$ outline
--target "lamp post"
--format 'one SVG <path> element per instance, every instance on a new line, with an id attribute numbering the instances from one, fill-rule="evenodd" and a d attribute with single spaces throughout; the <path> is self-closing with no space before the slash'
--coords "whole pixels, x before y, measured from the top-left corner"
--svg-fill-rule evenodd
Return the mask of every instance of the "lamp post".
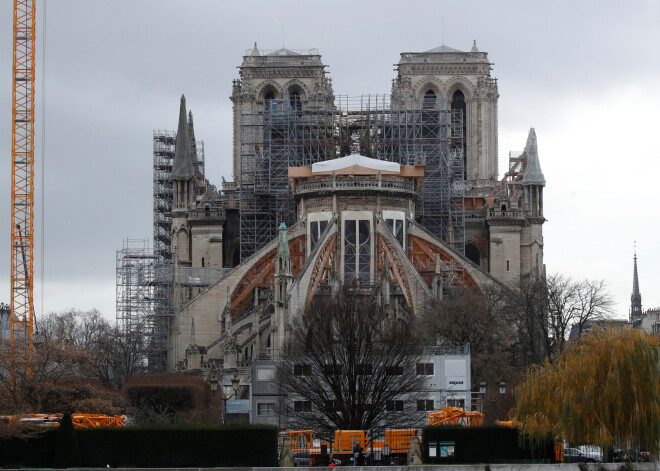
<path id="1" fill-rule="evenodd" d="M 233 397 L 238 397 L 238 393 L 240 385 L 240 379 L 235 375 L 231 380 L 232 388 L 234 392 L 228 396 L 224 396 L 224 405 L 223 424 L 226 424 L 227 408 L 227 401 Z"/>
<path id="2" fill-rule="evenodd" d="M 506 392 L 506 383 L 502 380 L 499 384 L 499 393 L 503 396 Z M 487 389 L 487 384 L 484 380 L 480 383 L 480 387 L 479 391 L 482 395 L 486 393 Z"/>
<path id="3" fill-rule="evenodd" d="M 209 381 L 211 390 L 212 390 L 214 398 L 218 387 L 218 381 L 217 377 L 213 376 L 209 379 Z"/>
<path id="4" fill-rule="evenodd" d="M 482 399 L 482 412 L 486 413 L 483 407 L 485 404 L 485 400 L 488 399 L 488 403 L 490 404 L 489 410 L 492 415 L 493 411 L 493 407 L 497 412 L 496 403 L 502 403 L 502 399 L 493 398 L 486 398 L 487 387 L 487 383 L 485 381 L 481 381 L 479 389 Z M 501 381 L 498 386 L 498 391 L 500 395 L 500 398 L 503 398 L 506 393 L 506 383 L 503 381 Z"/>

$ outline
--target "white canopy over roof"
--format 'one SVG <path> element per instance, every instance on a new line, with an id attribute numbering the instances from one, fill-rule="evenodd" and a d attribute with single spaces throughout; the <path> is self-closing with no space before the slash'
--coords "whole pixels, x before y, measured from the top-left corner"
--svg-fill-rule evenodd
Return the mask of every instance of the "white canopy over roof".
<path id="1" fill-rule="evenodd" d="M 394 172 L 399 173 L 400 171 L 400 165 L 397 163 L 374 159 L 356 154 L 331 160 L 315 163 L 312 166 L 312 174 L 319 173 L 331 172 L 356 166 L 372 169 L 378 171 Z"/>

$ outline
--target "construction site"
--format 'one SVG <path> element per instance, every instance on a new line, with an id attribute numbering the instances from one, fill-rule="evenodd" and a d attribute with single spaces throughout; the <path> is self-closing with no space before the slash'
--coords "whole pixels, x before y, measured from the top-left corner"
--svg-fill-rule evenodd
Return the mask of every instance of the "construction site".
<path id="1" fill-rule="evenodd" d="M 288 395 L 275 387 L 275 370 L 286 361 L 295 325 L 302 323 L 314 304 L 346 294 L 384 313 L 379 325 L 389 324 L 398 337 L 428 306 L 468 289 L 483 293 L 494 284 L 514 283 L 543 274 L 543 177 L 538 158 L 535 132 L 531 128 L 524 151 L 511 153 L 510 166 L 503 179 L 498 179 L 497 81 L 491 74 L 492 64 L 475 42 L 469 52 L 442 46 L 422 52 L 401 52 L 391 93 L 348 97 L 336 93 L 318 50 L 247 49 L 231 87 L 233 110 L 233 176 L 217 187 L 207 179 L 204 141 L 196 139 L 193 115 L 181 95 L 177 129 L 152 131 L 153 240 L 126 239 L 116 254 L 116 324 L 120 334 L 138 348 L 140 370 L 152 373 L 186 373 L 199 375 L 221 392 L 225 409 L 221 418 L 290 428 L 296 412 L 317 414 L 299 389 Z M 15 0 L 12 201 L 12 297 L 10 307 L 0 306 L 3 336 L 9 333 L 10 353 L 9 383 L 13 386 L 16 374 L 30 378 L 34 323 L 33 287 L 34 33 L 33 2 Z M 387 427 L 385 420 L 403 425 L 406 412 L 419 411 L 408 425 L 427 414 L 430 423 L 446 422 L 479 425 L 483 415 L 473 410 L 470 346 L 443 345 L 441 339 L 425 339 L 418 356 L 405 365 L 406 374 L 420 378 L 413 388 L 380 405 L 388 412 L 375 427 Z M 372 368 L 382 366 L 386 376 L 404 376 L 404 366 L 376 365 L 380 357 L 354 367 L 325 360 L 319 368 L 340 377 L 350 374 L 373 377 Z M 400 448 L 398 442 L 414 443 L 413 429 L 382 441 L 380 448 Z M 288 368 L 294 376 L 312 376 L 308 358 Z M 108 424 L 116 418 L 82 417 L 80 426 Z M 59 417 L 13 417 L 52 425 Z M 352 453 L 345 439 L 338 439 L 338 453 Z M 341 394 L 332 391 L 336 410 Z M 374 392 L 366 382 L 360 394 Z M 324 399 L 330 386 L 321 384 Z M 347 335 L 329 328 L 330 335 Z M 17 359 L 27 360 L 19 371 Z"/>
<path id="2" fill-rule="evenodd" d="M 283 222 L 289 227 L 297 221 L 294 196 L 289 185 L 288 169 L 355 154 L 404 165 L 426 165 L 427 172 L 415 217 L 434 235 L 450 242 L 456 251 L 462 252 L 464 245 L 464 174 L 462 110 L 450 108 L 433 97 L 420 102 L 411 97 L 405 101 L 410 107 L 394 109 L 386 96 L 366 96 L 358 98 L 341 97 L 329 105 L 324 99 L 302 107 L 298 99 L 272 100 L 258 111 L 240 113 L 240 174 L 236 190 L 219 195 L 218 201 L 226 211 L 240 206 L 240 259 L 245 260 L 277 236 L 277 229 Z M 173 186 L 170 177 L 175 152 L 176 132 L 158 130 L 153 133 L 153 249 L 147 241 L 125 241 L 125 246 L 117 252 L 117 322 L 125 332 L 145 332 L 145 357 L 155 371 L 164 370 L 168 321 L 183 300 L 191 297 L 181 294 L 192 288 L 199 290 L 219 281 L 230 268 L 174 267 L 172 251 L 172 210 Z M 196 176 L 200 188 L 205 185 L 203 141 L 196 141 L 193 151 Z"/>
<path id="3" fill-rule="evenodd" d="M 235 333 L 238 326 L 267 320 L 289 303 L 331 291 L 333 279 L 346 284 L 358 272 L 346 271 L 349 259 L 341 241 L 350 239 L 343 217 L 367 217 L 370 221 L 360 232 L 374 247 L 361 249 L 361 287 L 375 299 L 383 289 L 400 299 L 397 303 L 411 313 L 424 296 L 451 296 L 453 290 L 484 283 L 478 269 L 506 283 L 542 270 L 542 179 L 533 129 L 524 151 L 511 153 L 510 168 L 501 181 L 497 179 L 497 80 L 491 76 L 487 55 L 475 47 L 467 53 L 443 46 L 421 53 L 402 53 L 390 95 L 336 96 L 318 50 L 257 49 L 246 50 L 237 80 L 232 83 L 234 111 L 234 178 L 216 187 L 205 176 L 204 142 L 196 139 L 192 115 L 182 102 L 177 131 L 155 130 L 153 136 L 153 241 L 127 241 L 117 253 L 117 322 L 126 333 L 141 331 L 146 362 L 152 372 L 186 368 L 185 345 L 202 344 L 202 363 L 235 348 L 242 353 L 241 361 L 277 350 L 277 340 L 269 335 L 246 340 Z M 291 171 L 351 156 L 366 158 L 365 168 L 354 167 L 350 175 L 341 170 L 325 180 L 300 181 L 295 191 Z M 273 286 L 283 276 L 275 266 L 275 257 L 291 257 L 290 289 L 305 270 L 311 271 L 308 292 L 277 302 Z M 423 181 L 388 181 L 386 191 L 378 166 L 367 161 L 398 165 L 401 177 L 423 168 Z M 376 237 L 379 216 L 388 223 L 402 252 L 390 244 L 387 233 Z M 289 254 L 272 250 L 284 226 L 289 232 Z M 339 209 L 332 237 L 324 239 L 316 224 L 326 229 Z"/>
<path id="4" fill-rule="evenodd" d="M 393 107 L 386 96 L 338 97 L 333 104 L 323 99 L 303 105 L 296 95 L 280 100 L 271 99 L 259 110 L 240 113 L 240 172 L 238 177 L 241 206 L 240 218 L 241 260 L 246 259 L 276 236 L 277 229 L 283 221 L 289 228 L 296 220 L 296 210 L 288 179 L 288 169 L 355 154 L 404 165 L 427 165 L 421 196 L 421 204 L 415 217 L 435 236 L 448 241 L 459 253 L 464 251 L 464 195 L 463 114 L 461 109 L 452 109 L 432 95 L 420 101 L 411 96 L 403 102 L 408 106 Z"/>

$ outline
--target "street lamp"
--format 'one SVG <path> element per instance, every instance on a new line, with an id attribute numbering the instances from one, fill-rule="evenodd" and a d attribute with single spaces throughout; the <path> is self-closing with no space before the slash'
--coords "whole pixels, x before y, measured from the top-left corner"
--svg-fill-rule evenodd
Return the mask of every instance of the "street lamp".
<path id="1" fill-rule="evenodd" d="M 238 397 L 238 393 L 240 386 L 240 380 L 235 374 L 231 381 L 232 388 L 234 392 L 228 396 L 224 396 L 224 405 L 223 424 L 227 423 L 226 422 L 227 410 L 227 401 L 233 397 Z"/>
<path id="2" fill-rule="evenodd" d="M 218 379 L 214 376 L 212 376 L 209 380 L 210 386 L 213 393 L 214 398 L 218 387 Z"/>
<path id="3" fill-rule="evenodd" d="M 480 384 L 479 390 L 480 394 L 484 395 L 486 393 L 487 387 L 487 383 L 484 381 L 483 380 Z"/>
<path id="4" fill-rule="evenodd" d="M 503 395 L 506 393 L 506 383 L 503 381 L 499 383 L 499 392 L 502 396 Z"/>

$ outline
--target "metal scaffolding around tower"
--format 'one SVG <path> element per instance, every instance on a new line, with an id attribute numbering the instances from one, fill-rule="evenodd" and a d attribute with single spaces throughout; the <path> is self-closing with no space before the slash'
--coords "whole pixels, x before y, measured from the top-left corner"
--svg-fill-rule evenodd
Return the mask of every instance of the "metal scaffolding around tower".
<path id="1" fill-rule="evenodd" d="M 167 131 L 153 130 L 153 243 L 154 251 L 160 260 L 171 260 L 172 256 L 171 248 L 172 226 L 171 212 L 172 208 L 173 186 L 170 177 L 175 150 L 176 136 L 173 131 Z"/>
<path id="2" fill-rule="evenodd" d="M 149 246 L 148 240 L 128 240 L 124 241 L 123 249 L 117 251 L 116 264 L 116 321 L 121 334 L 138 342 L 139 351 L 142 355 L 143 366 L 152 372 L 164 371 L 166 366 L 166 351 L 169 320 L 169 312 L 163 312 L 160 307 L 169 305 L 168 290 L 160 288 L 171 284 L 171 280 L 157 280 L 158 255 Z"/>
<path id="3" fill-rule="evenodd" d="M 141 349 L 146 367 L 152 372 L 161 372 L 166 370 L 167 364 L 166 354 L 169 325 L 174 305 L 173 299 L 174 273 L 171 247 L 172 241 L 172 216 L 173 186 L 170 178 L 175 151 L 176 133 L 172 131 L 153 130 L 153 249 L 149 248 L 148 241 L 125 240 L 123 249 L 117 252 L 116 295 L 116 316 L 117 324 L 126 335 L 138 333 L 142 336 Z M 192 140 L 193 165 L 197 182 L 205 182 L 204 142 Z M 192 115 L 188 121 L 192 133 Z"/>
<path id="4" fill-rule="evenodd" d="M 301 101 L 297 97 L 266 101 L 261 109 L 241 113 L 239 136 L 240 153 L 238 182 L 241 199 L 240 228 L 242 262 L 277 235 L 276 231 L 282 221 L 289 226 L 295 222 L 295 204 L 289 187 L 288 168 L 292 166 L 307 166 L 317 162 L 353 154 L 409 165 L 426 164 L 426 171 L 416 218 L 433 234 L 451 245 L 462 254 L 464 250 L 464 200 L 463 117 L 461 109 L 452 109 L 440 101 L 417 101 L 413 98 L 399 101 L 395 108 L 385 96 L 365 96 L 357 98 L 340 97 L 330 104 L 326 99 Z"/>
<path id="5" fill-rule="evenodd" d="M 172 229 L 172 220 L 171 216 L 173 195 L 173 185 L 170 178 L 175 151 L 176 133 L 173 131 L 153 130 L 153 248 L 160 261 L 167 261 L 172 259 L 171 245 Z M 193 141 L 193 166 L 198 181 L 204 181 L 205 177 L 204 141 Z"/>

